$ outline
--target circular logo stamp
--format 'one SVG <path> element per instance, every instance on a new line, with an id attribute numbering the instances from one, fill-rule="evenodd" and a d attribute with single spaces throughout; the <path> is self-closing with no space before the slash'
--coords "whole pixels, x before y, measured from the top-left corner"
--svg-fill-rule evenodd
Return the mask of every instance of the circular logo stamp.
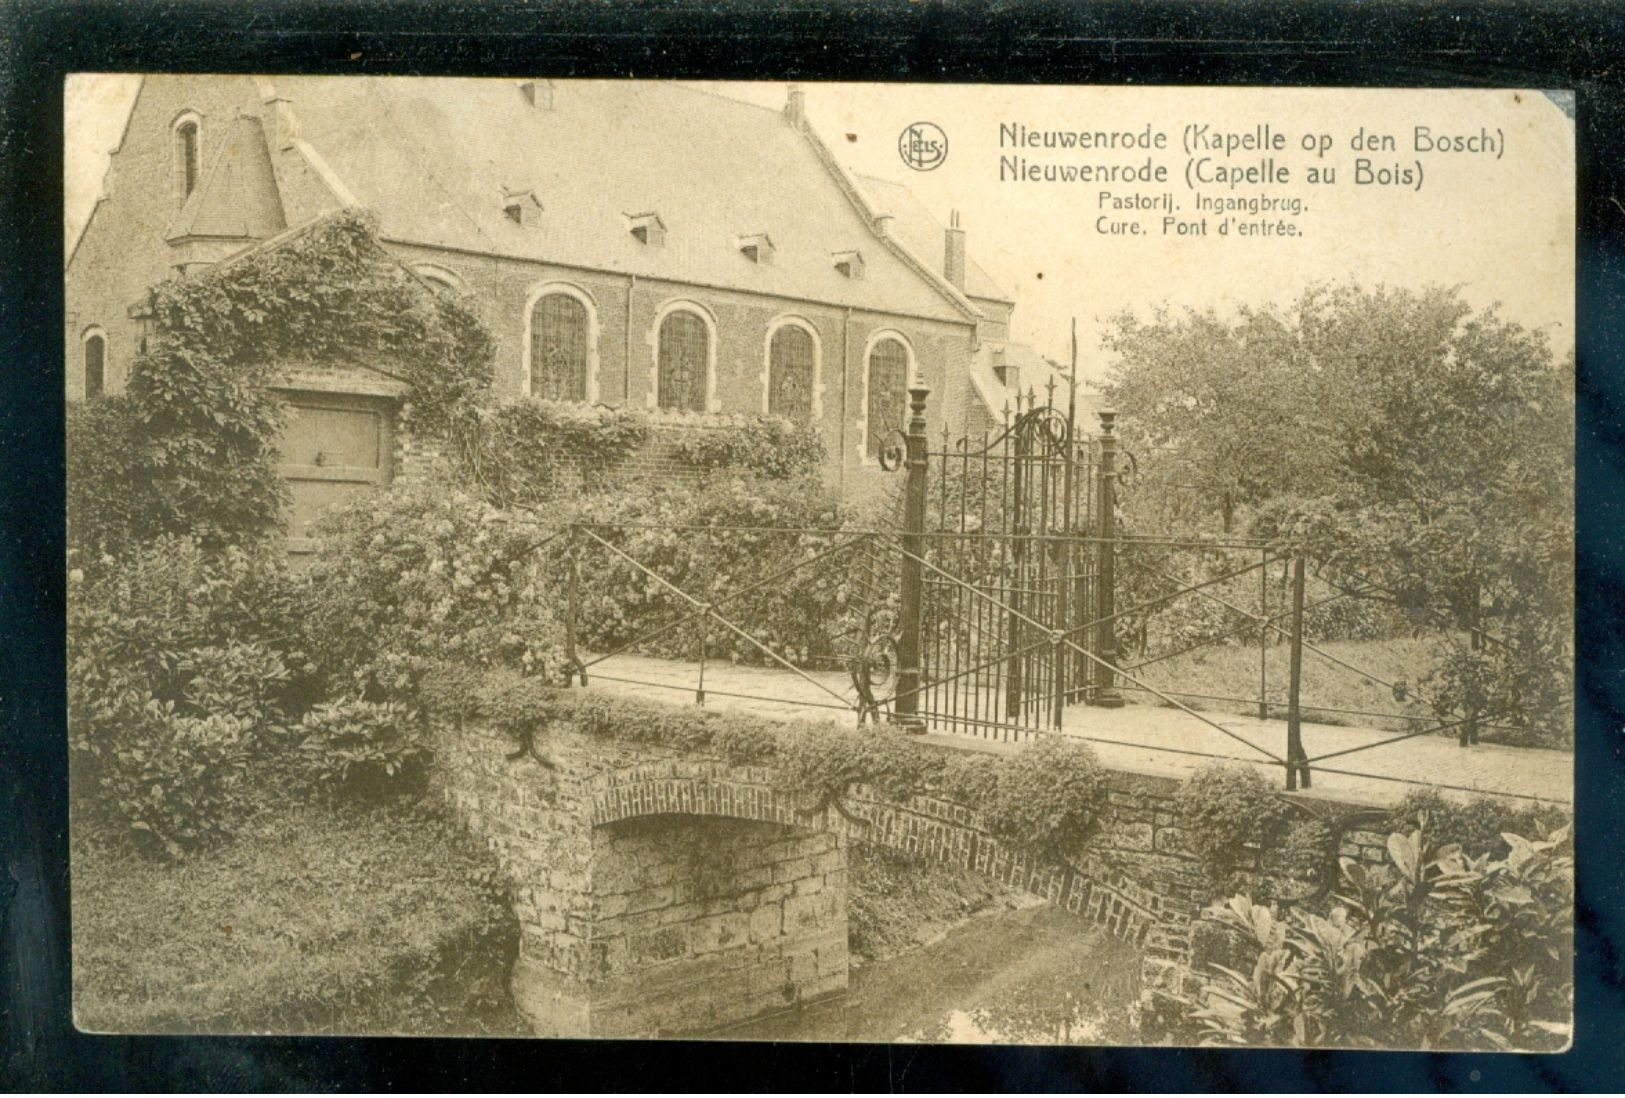
<path id="1" fill-rule="evenodd" d="M 948 138 L 941 128 L 931 122 L 917 122 L 905 127 L 898 140 L 898 149 L 903 162 L 912 169 L 919 171 L 933 170 L 942 164 L 948 153 Z"/>

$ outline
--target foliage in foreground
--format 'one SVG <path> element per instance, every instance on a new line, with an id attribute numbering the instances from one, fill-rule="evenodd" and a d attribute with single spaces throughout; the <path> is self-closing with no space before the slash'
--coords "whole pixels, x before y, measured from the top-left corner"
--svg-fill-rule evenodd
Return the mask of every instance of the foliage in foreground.
<path id="1" fill-rule="evenodd" d="M 405 802 L 377 812 L 286 802 L 231 843 L 176 863 L 126 858 L 117 847 L 98 845 L 76 833 L 74 852 L 74 1016 L 79 1027 L 106 1032 L 463 1033 L 521 1034 L 525 1029 L 507 1000 L 505 981 L 518 934 L 492 859 L 430 804 Z"/>
<path id="2" fill-rule="evenodd" d="M 1210 908 L 1209 916 L 1228 929 L 1236 952 L 1229 964 L 1211 963 L 1201 992 L 1184 1002 L 1186 1024 L 1201 1043 L 1246 1046 L 1554 1050 L 1564 1048 L 1571 1034 L 1574 900 L 1573 849 L 1568 826 L 1535 841 L 1507 832 L 1505 856 L 1470 855 L 1456 845 L 1436 846 L 1425 827 L 1388 836 L 1386 865 L 1373 867 L 1345 859 L 1337 902 L 1325 915 L 1297 908 L 1283 915 L 1242 895 Z"/>
<path id="3" fill-rule="evenodd" d="M 762 649 L 801 665 L 834 656 L 850 608 L 856 604 L 862 547 L 843 549 L 794 572 L 791 566 L 843 545 L 849 510 L 818 481 L 720 476 L 700 485 L 656 485 L 582 500 L 567 516 L 594 526 L 591 533 L 660 575 L 656 579 L 592 537 L 579 534 L 574 545 L 581 562 L 580 636 L 583 647 L 602 653 L 641 639 L 636 650 L 654 656 L 694 660 L 699 652 L 699 626 L 693 621 L 651 636 L 694 611 L 694 604 L 672 589 L 714 604 L 718 613 L 739 625 L 750 639 L 720 625 L 710 627 L 708 657 L 757 664 L 774 662 Z M 559 607 L 572 545 L 564 537 L 547 545 L 539 556 Z"/>
<path id="4" fill-rule="evenodd" d="M 743 473 L 784 480 L 806 477 L 816 472 L 825 459 L 825 448 L 817 424 L 795 422 L 777 415 L 756 415 L 744 417 L 717 429 L 688 434 L 677 441 L 676 450 L 679 455 L 702 469 Z"/>
<path id="5" fill-rule="evenodd" d="M 245 780 L 251 769 L 287 748 L 287 716 L 306 665 L 298 640 L 297 607 L 276 555 L 232 550 L 213 555 L 187 538 L 162 538 L 105 566 L 71 575 L 68 596 L 68 715 L 76 811 L 84 823 L 114 828 L 149 852 L 172 855 L 225 838 L 246 810 Z"/>
<path id="6" fill-rule="evenodd" d="M 546 532 L 511 522 L 482 502 L 443 486 L 417 486 L 366 495 L 325 517 L 319 524 L 320 551 L 304 576 L 312 595 L 306 626 L 313 654 L 327 678 L 329 698 L 410 702 L 417 677 L 434 661 L 454 660 L 482 667 L 508 667 L 557 680 L 562 676 L 561 630 L 550 610 L 552 576 L 538 573 L 532 550 Z"/>

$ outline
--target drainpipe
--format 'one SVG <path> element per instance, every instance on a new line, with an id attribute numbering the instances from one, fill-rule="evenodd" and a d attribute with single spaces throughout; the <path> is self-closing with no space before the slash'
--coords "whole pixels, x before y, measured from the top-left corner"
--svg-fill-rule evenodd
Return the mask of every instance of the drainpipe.
<path id="1" fill-rule="evenodd" d="M 623 375 L 623 395 L 622 408 L 630 407 L 630 381 L 632 350 L 632 336 L 633 332 L 632 317 L 634 292 L 637 281 L 635 274 L 629 274 L 626 298 L 625 325 L 625 341 L 623 359 L 624 364 Z"/>
<path id="2" fill-rule="evenodd" d="M 842 374 L 839 435 L 838 490 L 843 500 L 846 476 L 849 368 L 851 307 L 846 307 L 844 311 L 842 335 L 842 354 L 841 358 Z"/>

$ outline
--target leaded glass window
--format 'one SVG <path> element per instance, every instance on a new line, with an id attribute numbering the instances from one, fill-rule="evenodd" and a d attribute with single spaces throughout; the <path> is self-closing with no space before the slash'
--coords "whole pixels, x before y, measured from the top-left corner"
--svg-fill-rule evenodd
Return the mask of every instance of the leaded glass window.
<path id="1" fill-rule="evenodd" d="M 814 372 L 814 345 L 812 337 L 803 327 L 787 323 L 775 332 L 771 340 L 768 412 L 800 422 L 812 419 Z"/>
<path id="2" fill-rule="evenodd" d="M 907 351 L 901 343 L 893 339 L 885 339 L 875 345 L 869 355 L 867 407 L 866 447 L 869 458 L 877 458 L 894 429 L 903 429 L 906 403 Z"/>
<path id="3" fill-rule="evenodd" d="M 105 339 L 99 335 L 93 335 L 84 340 L 84 395 L 88 398 L 99 396 L 104 392 L 105 382 Z"/>
<path id="4" fill-rule="evenodd" d="M 554 292 L 541 297 L 534 305 L 531 320 L 531 395 L 543 399 L 561 401 L 585 401 L 587 397 L 588 347 L 588 317 L 586 307 L 572 295 Z"/>
<path id="5" fill-rule="evenodd" d="M 658 403 L 660 408 L 703 412 L 707 410 L 707 374 L 709 354 L 709 333 L 704 321 L 693 312 L 677 311 L 670 314 L 662 321 L 659 332 L 658 371 Z"/>
<path id="6" fill-rule="evenodd" d="M 183 197 L 190 195 L 195 188 L 198 180 L 199 157 L 198 152 L 198 127 L 196 123 L 188 121 L 179 126 L 177 130 L 179 164 Z"/>

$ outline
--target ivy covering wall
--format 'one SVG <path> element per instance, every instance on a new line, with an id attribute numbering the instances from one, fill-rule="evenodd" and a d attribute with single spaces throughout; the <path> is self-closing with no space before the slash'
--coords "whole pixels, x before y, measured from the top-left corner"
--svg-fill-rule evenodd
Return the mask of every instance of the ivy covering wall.
<path id="1" fill-rule="evenodd" d="M 194 276 L 168 280 L 151 289 L 144 307 L 149 321 L 145 350 L 134 360 L 126 399 L 96 413 L 69 417 L 69 452 L 77 454 L 115 442 L 124 448 L 117 460 L 76 463 L 70 485 L 70 545 L 98 556 L 125 541 L 141 541 L 163 534 L 187 534 L 212 547 L 260 538 L 278 528 L 286 494 L 275 468 L 283 415 L 274 382 L 289 367 L 376 369 L 406 384 L 400 420 L 406 429 L 429 434 L 443 432 L 488 390 L 492 373 L 493 343 L 477 316 L 464 304 L 427 286 L 381 247 L 370 215 L 344 210 Z"/>

